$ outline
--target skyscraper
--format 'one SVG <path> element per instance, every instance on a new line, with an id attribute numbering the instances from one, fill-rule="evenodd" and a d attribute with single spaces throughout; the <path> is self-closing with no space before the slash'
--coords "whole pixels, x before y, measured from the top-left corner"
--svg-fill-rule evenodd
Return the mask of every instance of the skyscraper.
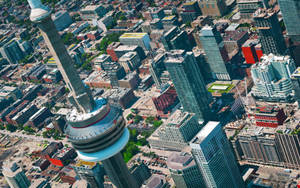
<path id="1" fill-rule="evenodd" d="M 260 8 L 254 13 L 253 17 L 255 25 L 259 31 L 259 37 L 262 47 L 264 54 L 269 54 L 271 53 L 279 55 L 284 55 L 286 48 L 285 42 L 282 34 L 279 22 L 277 17 L 277 13 L 274 10 L 270 9 L 266 9 Z"/>
<path id="2" fill-rule="evenodd" d="M 176 187 L 181 188 L 196 188 L 194 187 L 200 188 L 205 187 L 205 184 L 201 173 L 197 165 L 192 156 L 188 153 L 183 152 L 183 153 L 174 152 L 168 157 L 167 164 L 169 170 L 171 174 L 171 176 L 175 183 Z"/>
<path id="3" fill-rule="evenodd" d="M 52 54 L 63 77 L 66 84 L 70 91 L 70 95 L 69 100 L 75 107 L 66 117 L 68 124 L 65 131 L 69 140 L 77 151 L 79 158 L 80 158 L 86 161 L 102 161 L 106 172 L 115 186 L 119 188 L 136 188 L 137 186 L 136 182 L 131 175 L 120 153 L 127 143 L 129 139 L 129 131 L 125 126 L 125 122 L 122 116 L 122 112 L 119 108 L 107 103 L 105 99 L 100 99 L 94 100 L 89 89 L 83 84 L 72 63 L 72 60 L 65 47 L 59 35 L 51 18 L 51 11 L 38 0 L 28 0 L 31 10 L 30 19 L 37 24 L 49 49 Z"/>
<path id="4" fill-rule="evenodd" d="M 252 95 L 257 98 L 268 101 L 289 101 L 293 100 L 294 95 L 292 82 L 291 77 L 295 70 L 294 60 L 287 56 L 276 56 L 272 54 L 267 55 L 269 56 L 262 56 L 261 60 L 258 64 L 254 64 L 251 68 L 251 74 L 255 85 L 252 89 Z"/>
<path id="5" fill-rule="evenodd" d="M 182 31 L 176 26 L 175 26 L 171 28 L 161 37 L 161 40 L 166 51 L 178 49 L 180 49 L 184 50 L 191 51 L 193 46 L 190 43 L 188 35 L 186 31 Z"/>
<path id="6" fill-rule="evenodd" d="M 149 67 L 149 71 L 154 81 L 156 88 L 161 88 L 162 81 L 160 77 L 162 73 L 166 70 L 164 63 L 165 55 L 164 53 L 158 53 L 151 61 Z"/>
<path id="7" fill-rule="evenodd" d="M 224 14 L 227 10 L 227 8 L 225 0 L 208 0 L 204 1 L 198 1 L 199 3 L 200 8 L 203 15 L 208 16 L 220 16 L 224 15 Z"/>
<path id="8" fill-rule="evenodd" d="M 191 2 L 187 2 L 182 5 L 182 13 L 181 11 L 180 15 L 182 19 L 182 22 L 185 23 L 191 22 L 197 18 L 197 17 L 201 15 L 201 11 L 199 5 L 197 1 L 189 1 Z"/>
<path id="9" fill-rule="evenodd" d="M 27 188 L 30 186 L 30 182 L 25 175 L 25 174 L 22 168 L 21 168 L 14 162 L 6 162 L 8 163 L 4 163 L 2 172 L 7 182 L 11 188 Z"/>
<path id="10" fill-rule="evenodd" d="M 192 149 L 192 153 L 195 160 L 204 178 L 207 187 L 222 188 L 241 188 L 245 187 L 243 180 L 239 171 L 239 169 L 229 142 L 226 137 L 219 122 L 215 122 L 209 121 L 195 137 L 190 143 Z"/>
<path id="11" fill-rule="evenodd" d="M 223 42 L 222 38 L 220 34 L 215 27 L 206 26 L 202 28 L 200 35 L 200 40 L 206 54 L 207 59 L 207 63 L 208 63 L 212 79 L 225 80 L 230 80 L 230 76 L 227 70 L 225 63 L 227 63 L 228 59 L 228 55 Z"/>
<path id="12" fill-rule="evenodd" d="M 0 52 L 3 57 L 10 63 L 13 64 L 18 63 L 18 61 L 22 60 L 25 56 L 18 43 L 14 40 L 12 40 L 4 45 L 4 46 L 0 48 Z"/>
<path id="13" fill-rule="evenodd" d="M 210 119 L 211 113 L 209 105 L 210 99 L 210 95 L 206 88 L 206 87 L 194 56 L 192 52 L 186 52 L 183 50 L 173 50 L 167 53 L 165 63 L 167 69 L 173 82 L 180 101 L 182 106 L 185 111 L 195 113 L 198 120 L 205 121 Z"/>
<path id="14" fill-rule="evenodd" d="M 300 1 L 298 0 L 278 0 L 278 1 L 283 18 L 287 31 L 287 35 L 294 41 L 300 42 L 300 29 L 299 25 L 300 21 Z"/>

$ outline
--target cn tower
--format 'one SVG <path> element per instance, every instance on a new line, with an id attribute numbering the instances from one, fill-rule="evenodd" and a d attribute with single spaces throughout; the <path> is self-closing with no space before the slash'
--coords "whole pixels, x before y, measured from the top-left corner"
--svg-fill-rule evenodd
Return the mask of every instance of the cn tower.
<path id="1" fill-rule="evenodd" d="M 102 161 L 106 172 L 114 185 L 119 188 L 136 188 L 138 187 L 137 183 L 130 173 L 122 157 L 120 152 L 125 146 L 129 139 L 129 131 L 125 126 L 125 122 L 123 118 L 121 109 L 107 103 L 104 98 L 93 99 L 91 92 L 82 82 L 73 65 L 72 60 L 65 47 L 59 35 L 51 18 L 51 11 L 49 8 L 42 4 L 40 0 L 27 0 L 31 8 L 30 20 L 37 24 L 50 51 L 54 58 L 66 84 L 70 91 L 68 98 L 71 104 L 75 107 L 66 117 L 68 124 L 65 130 L 69 140 L 77 151 L 78 155 L 82 160 L 95 162 Z"/>

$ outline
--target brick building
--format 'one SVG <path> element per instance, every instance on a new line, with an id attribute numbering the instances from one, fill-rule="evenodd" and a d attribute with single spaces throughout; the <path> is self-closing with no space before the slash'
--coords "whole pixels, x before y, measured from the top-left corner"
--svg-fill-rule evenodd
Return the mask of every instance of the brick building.
<path id="1" fill-rule="evenodd" d="M 172 107 L 178 103 L 178 99 L 176 91 L 174 87 L 173 86 L 169 86 L 169 87 L 165 89 L 158 93 L 157 94 L 157 95 L 152 97 L 152 100 L 158 113 L 158 115 L 163 117 L 169 115 L 167 114 L 171 111 Z"/>
<path id="2" fill-rule="evenodd" d="M 256 109 L 254 116 L 256 121 L 256 125 L 258 126 L 269 127 L 277 127 L 278 125 L 282 125 L 285 119 L 287 118 L 282 108 L 277 107 L 279 106 L 269 105 L 271 106 L 257 106 Z"/>

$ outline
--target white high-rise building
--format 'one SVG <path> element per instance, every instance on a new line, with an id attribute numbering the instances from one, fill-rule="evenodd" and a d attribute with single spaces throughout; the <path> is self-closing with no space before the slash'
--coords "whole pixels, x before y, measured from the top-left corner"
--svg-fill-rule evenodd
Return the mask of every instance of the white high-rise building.
<path id="1" fill-rule="evenodd" d="M 245 187 L 242 177 L 239 171 L 238 166 L 231 148 L 229 142 L 226 137 L 219 122 L 209 121 L 201 130 L 190 143 L 192 150 L 193 157 L 197 164 L 201 172 L 207 187 L 214 188 L 241 188 Z"/>
<path id="2" fill-rule="evenodd" d="M 293 59 L 288 56 L 278 56 L 271 54 L 267 55 L 264 55 L 261 59 L 259 63 L 255 64 L 251 67 L 251 74 L 255 85 L 252 89 L 252 95 L 256 98 L 267 101 L 289 101 L 293 100 L 294 95 L 292 82 L 291 77 L 296 68 Z"/>

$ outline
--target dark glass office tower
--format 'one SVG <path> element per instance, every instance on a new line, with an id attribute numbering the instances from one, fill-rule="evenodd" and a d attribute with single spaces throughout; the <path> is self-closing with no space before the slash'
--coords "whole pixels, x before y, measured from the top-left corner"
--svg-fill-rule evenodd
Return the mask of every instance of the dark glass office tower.
<path id="1" fill-rule="evenodd" d="M 211 98 L 210 94 L 207 90 L 200 71 L 198 67 L 194 56 L 192 52 L 186 52 L 183 50 L 172 50 L 166 54 L 165 64 L 168 71 L 173 82 L 180 101 L 183 107 L 184 111 L 195 113 L 198 120 L 203 121 L 208 121 L 211 117 L 211 111 L 209 105 Z"/>
<path id="2" fill-rule="evenodd" d="M 274 10 L 270 9 L 264 9 L 260 8 L 254 13 L 253 17 L 255 24 L 255 25 L 259 31 L 259 36 L 262 47 L 263 53 L 267 55 L 271 53 L 278 55 L 284 55 L 286 51 L 286 47 L 284 39 L 281 30 L 280 25 L 278 21 L 277 14 Z"/>
<path id="3" fill-rule="evenodd" d="M 287 30 L 287 35 L 295 42 L 299 42 L 300 44 L 300 26 L 299 28 L 300 20 L 300 1 L 298 0 L 278 0 L 278 1 L 285 25 Z"/>
<path id="4" fill-rule="evenodd" d="M 205 52 L 210 72 L 211 78 L 211 79 L 218 80 L 229 80 L 231 79 L 226 67 L 226 64 L 229 60 L 227 52 L 224 45 L 223 40 L 220 34 L 215 27 L 206 26 L 201 29 L 200 38 L 200 40 Z"/>

